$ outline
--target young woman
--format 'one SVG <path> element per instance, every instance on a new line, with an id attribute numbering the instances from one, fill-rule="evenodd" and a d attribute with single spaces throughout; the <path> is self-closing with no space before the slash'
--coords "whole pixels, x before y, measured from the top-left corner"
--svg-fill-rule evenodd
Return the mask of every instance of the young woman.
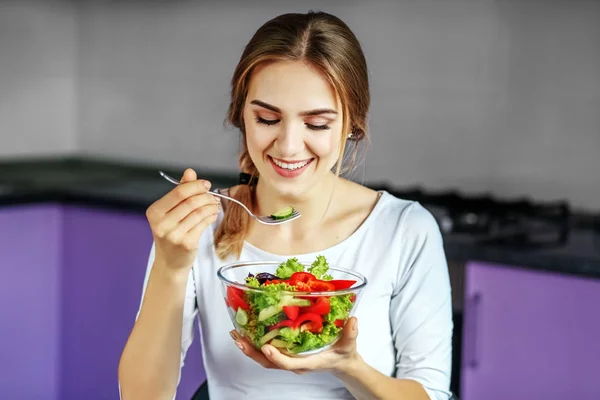
<path id="1" fill-rule="evenodd" d="M 452 325 L 449 277 L 439 229 L 431 214 L 417 203 L 399 199 L 386 192 L 377 192 L 340 177 L 343 161 L 354 158 L 347 145 L 368 138 L 366 118 L 370 102 L 367 67 L 359 42 L 343 22 L 328 13 L 284 14 L 264 24 L 250 40 L 233 75 L 228 121 L 241 131 L 243 146 L 240 157 L 240 171 L 253 178 L 227 191 L 262 216 L 291 204 L 303 214 L 299 219 L 277 226 L 265 226 L 254 222 L 239 205 L 222 203 L 207 192 L 211 183 L 198 178 L 192 169 L 186 170 L 179 185 L 148 208 L 147 215 L 155 240 L 150 254 L 142 304 L 119 365 L 119 382 L 123 399 L 173 399 L 184 357 L 192 340 L 194 319 L 198 316 L 203 340 L 204 359 L 211 399 L 404 399 L 447 399 L 449 395 Z M 319 354 L 301 358 L 289 358 L 267 344 L 259 352 L 233 331 L 215 271 L 231 261 L 285 260 L 290 257 L 310 262 L 322 254 L 332 264 L 356 270 L 369 279 L 356 313 L 345 325 L 342 339 L 331 349 Z"/>

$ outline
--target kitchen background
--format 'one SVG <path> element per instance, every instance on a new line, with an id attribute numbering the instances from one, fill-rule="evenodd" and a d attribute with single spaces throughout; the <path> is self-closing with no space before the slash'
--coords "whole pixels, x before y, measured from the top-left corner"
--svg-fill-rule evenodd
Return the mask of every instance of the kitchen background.
<path id="1" fill-rule="evenodd" d="M 361 41 L 369 63 L 372 89 L 371 140 L 364 164 L 352 175 L 357 181 L 423 202 L 435 215 L 444 231 L 453 284 L 456 328 L 453 390 L 463 399 L 600 399 L 600 310 L 600 203 L 600 1 L 578 0 L 263 1 L 14 1 L 0 1 L 0 337 L 0 399 L 117 399 L 116 370 L 119 355 L 136 313 L 151 238 L 142 211 L 170 187 L 155 173 L 158 167 L 177 174 L 189 165 L 223 186 L 235 181 L 238 135 L 224 124 L 230 76 L 247 40 L 262 23 L 280 13 L 322 9 L 344 18 Z M 196 340 L 188 355 L 178 399 L 189 399 L 203 380 L 200 344 Z"/>

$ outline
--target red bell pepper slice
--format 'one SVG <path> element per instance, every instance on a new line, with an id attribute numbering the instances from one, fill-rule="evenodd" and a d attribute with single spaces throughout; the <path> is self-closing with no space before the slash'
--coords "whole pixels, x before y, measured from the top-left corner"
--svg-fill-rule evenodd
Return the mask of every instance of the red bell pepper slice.
<path id="1" fill-rule="evenodd" d="M 308 282 L 308 286 L 309 285 L 311 290 L 319 292 L 332 291 L 336 290 L 336 288 L 333 284 L 328 281 L 318 280 L 313 280 Z"/>
<path id="2" fill-rule="evenodd" d="M 356 294 L 352 294 L 349 299 L 352 303 L 354 303 L 356 299 Z"/>
<path id="3" fill-rule="evenodd" d="M 269 327 L 269 330 L 271 330 L 283 327 L 293 327 L 294 321 L 287 319 L 289 320 L 284 320 L 277 323 Z"/>
<path id="4" fill-rule="evenodd" d="M 250 307 L 248 303 L 244 300 L 243 296 L 244 294 L 243 290 L 230 286 L 227 289 L 227 298 L 230 306 L 233 310 L 237 312 L 238 308 L 241 308 L 246 311 L 250 311 Z"/>
<path id="5" fill-rule="evenodd" d="M 265 281 L 264 285 L 266 286 L 272 284 L 278 284 L 283 282 L 283 280 L 279 279 L 275 279 L 273 280 L 269 280 Z"/>
<path id="6" fill-rule="evenodd" d="M 320 333 L 322 330 L 322 323 L 307 322 L 301 326 L 300 330 L 308 330 L 309 332 L 316 333 Z"/>
<path id="7" fill-rule="evenodd" d="M 316 299 L 314 304 L 310 306 L 304 307 L 302 309 L 303 314 L 314 313 L 320 315 L 327 315 L 330 311 L 330 303 L 328 298 L 320 297 Z"/>
<path id="8" fill-rule="evenodd" d="M 307 283 L 313 280 L 316 280 L 316 277 L 312 274 L 308 272 L 294 272 L 289 279 L 292 282 L 302 282 Z"/>
<path id="9" fill-rule="evenodd" d="M 338 319 L 334 321 L 334 325 L 335 323 L 336 327 L 339 327 L 340 328 L 344 326 L 345 322 L 344 320 Z"/>
<path id="10" fill-rule="evenodd" d="M 356 282 L 355 280 L 329 280 L 331 281 L 327 281 L 334 285 L 336 290 L 340 290 L 347 289 L 353 286 Z"/>
<path id="11" fill-rule="evenodd" d="M 293 306 L 283 306 L 283 311 L 290 320 L 294 320 L 298 317 L 300 309 L 299 306 L 295 305 Z"/>
<path id="12" fill-rule="evenodd" d="M 300 315 L 297 319 L 293 321 L 292 329 L 298 329 L 303 323 L 307 322 L 311 322 L 311 328 L 319 331 L 322 327 L 322 320 L 321 315 L 314 313 L 306 313 Z"/>
<path id="13" fill-rule="evenodd" d="M 310 285 L 306 283 L 299 281 L 295 282 L 291 282 L 291 285 L 297 288 L 295 289 L 300 292 L 310 292 L 312 291 Z"/>

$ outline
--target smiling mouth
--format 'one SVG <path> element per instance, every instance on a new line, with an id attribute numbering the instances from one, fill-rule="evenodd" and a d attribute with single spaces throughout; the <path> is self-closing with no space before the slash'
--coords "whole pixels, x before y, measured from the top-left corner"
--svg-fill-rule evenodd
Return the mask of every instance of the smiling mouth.
<path id="1" fill-rule="evenodd" d="M 271 160 L 272 160 L 274 164 L 283 169 L 285 169 L 291 171 L 302 168 L 308 164 L 313 160 L 311 159 L 310 159 L 293 163 L 287 163 L 276 159 L 272 157 L 271 156 Z"/>

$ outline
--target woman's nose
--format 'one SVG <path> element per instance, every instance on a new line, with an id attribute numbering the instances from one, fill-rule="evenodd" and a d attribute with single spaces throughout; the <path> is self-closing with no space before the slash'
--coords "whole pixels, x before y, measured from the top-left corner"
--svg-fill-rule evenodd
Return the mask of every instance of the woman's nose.
<path id="1" fill-rule="evenodd" d="M 304 125 L 300 125 L 292 123 L 288 123 L 283 125 L 281 130 L 275 142 L 275 147 L 282 157 L 290 157 L 300 153 L 304 148 L 304 144 L 303 131 Z"/>

